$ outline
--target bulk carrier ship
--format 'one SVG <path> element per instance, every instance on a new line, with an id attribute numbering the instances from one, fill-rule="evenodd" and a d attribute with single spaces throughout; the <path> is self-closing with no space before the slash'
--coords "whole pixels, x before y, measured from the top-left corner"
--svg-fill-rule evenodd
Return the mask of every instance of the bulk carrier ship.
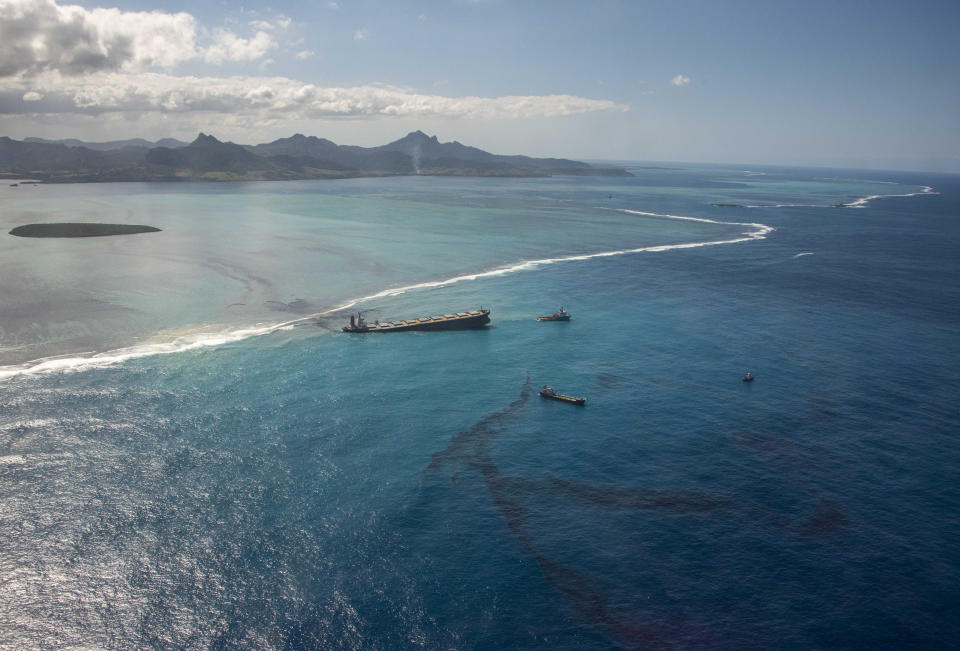
<path id="1" fill-rule="evenodd" d="M 380 322 L 368 323 L 359 312 L 355 317 L 351 313 L 349 325 L 342 328 L 342 332 L 355 333 L 380 333 L 410 331 L 432 331 L 477 329 L 482 328 L 490 322 L 490 310 L 481 309 L 479 310 L 389 322 Z"/>

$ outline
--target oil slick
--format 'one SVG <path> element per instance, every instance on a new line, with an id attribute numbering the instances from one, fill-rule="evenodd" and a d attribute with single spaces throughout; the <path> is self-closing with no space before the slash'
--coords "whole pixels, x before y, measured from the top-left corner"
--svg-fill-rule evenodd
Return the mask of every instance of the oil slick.
<path id="1" fill-rule="evenodd" d="M 529 374 L 518 398 L 503 409 L 483 417 L 469 429 L 454 436 L 447 447 L 433 454 L 420 482 L 432 473 L 448 466 L 452 485 L 460 484 L 460 469 L 477 470 L 493 503 L 512 535 L 526 553 L 535 561 L 548 585 L 565 598 L 572 612 L 589 625 L 606 630 L 628 647 L 662 649 L 693 645 L 709 645 L 712 638 L 709 628 L 698 622 L 682 620 L 670 623 L 656 620 L 640 612 L 624 617 L 619 601 L 587 574 L 553 559 L 541 550 L 530 531 L 535 518 L 528 503 L 542 500 L 581 505 L 597 510 L 639 510 L 705 518 L 721 518 L 745 524 L 765 526 L 800 538 L 829 536 L 848 523 L 849 519 L 840 506 L 808 485 L 793 487 L 814 497 L 816 501 L 809 515 L 798 518 L 750 501 L 695 491 L 680 491 L 577 482 L 550 474 L 538 479 L 505 475 L 494 461 L 493 443 L 507 430 L 511 417 L 518 415 L 528 403 L 532 392 Z M 734 439 L 750 448 L 777 456 L 793 452 L 785 442 L 746 435 Z"/>

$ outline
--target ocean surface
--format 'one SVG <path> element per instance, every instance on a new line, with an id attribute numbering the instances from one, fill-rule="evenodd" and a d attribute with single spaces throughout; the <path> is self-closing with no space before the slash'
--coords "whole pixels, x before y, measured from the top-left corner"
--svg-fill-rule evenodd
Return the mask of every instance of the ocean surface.
<path id="1" fill-rule="evenodd" d="M 0 186 L 0 648 L 302 649 L 958 648 L 960 639 L 960 176 L 848 170 L 627 164 L 634 178 L 471 179 L 414 177 L 245 184 L 109 184 Z M 473 309 L 491 308 L 492 326 L 482 331 L 351 336 L 338 331 L 353 310 L 382 321 Z M 86 239 L 22 239 L 5 234 L 14 226 L 51 220 L 151 224 L 161 233 Z M 536 393 L 545 384 L 588 399 L 584 409 L 542 399 Z M 569 323 L 537 323 L 562 305 L 574 316 Z"/>

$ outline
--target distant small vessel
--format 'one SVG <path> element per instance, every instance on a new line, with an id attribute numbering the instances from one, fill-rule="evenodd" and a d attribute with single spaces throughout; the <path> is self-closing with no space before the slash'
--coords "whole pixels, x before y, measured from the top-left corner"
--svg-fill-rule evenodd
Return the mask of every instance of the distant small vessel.
<path id="1" fill-rule="evenodd" d="M 473 311 L 389 322 L 382 322 L 378 321 L 372 324 L 368 323 L 360 313 L 355 317 L 350 315 L 350 324 L 342 328 L 342 332 L 355 333 L 380 333 L 410 331 L 431 331 L 477 329 L 482 328 L 490 322 L 490 309 L 482 309 Z"/>
<path id="2" fill-rule="evenodd" d="M 563 394 L 556 393 L 552 387 L 546 385 L 540 390 L 539 395 L 545 398 L 569 403 L 581 406 L 585 406 L 585 398 L 568 396 Z"/>
<path id="3" fill-rule="evenodd" d="M 18 187 L 19 184 L 17 183 L 14 183 L 10 184 L 10 187 Z"/>
<path id="4" fill-rule="evenodd" d="M 552 315 L 548 316 L 541 316 L 537 317 L 537 321 L 569 321 L 571 318 L 570 314 L 564 311 L 562 305 L 559 310 Z"/>
<path id="5" fill-rule="evenodd" d="M 742 379 L 743 382 L 751 382 L 755 379 L 752 373 L 748 371 Z"/>

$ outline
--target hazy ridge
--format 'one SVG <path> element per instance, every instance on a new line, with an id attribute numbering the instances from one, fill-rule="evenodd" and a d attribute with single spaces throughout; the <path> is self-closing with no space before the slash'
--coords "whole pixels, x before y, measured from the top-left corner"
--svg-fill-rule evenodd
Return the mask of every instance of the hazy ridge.
<path id="1" fill-rule="evenodd" d="M 300 134 L 257 145 L 242 145 L 218 140 L 214 136 L 201 133 L 189 144 L 169 138 L 154 142 L 138 139 L 93 143 L 72 139 L 58 141 L 30 138 L 20 141 L 0 136 L 0 174 L 16 178 L 28 177 L 51 182 L 163 181 L 231 181 L 288 180 L 396 175 L 535 177 L 558 175 L 596 176 L 632 176 L 623 169 L 598 167 L 574 160 L 494 154 L 456 142 L 442 143 L 435 137 L 416 130 L 401 139 L 381 146 L 369 148 L 337 144 L 329 140 Z"/>

